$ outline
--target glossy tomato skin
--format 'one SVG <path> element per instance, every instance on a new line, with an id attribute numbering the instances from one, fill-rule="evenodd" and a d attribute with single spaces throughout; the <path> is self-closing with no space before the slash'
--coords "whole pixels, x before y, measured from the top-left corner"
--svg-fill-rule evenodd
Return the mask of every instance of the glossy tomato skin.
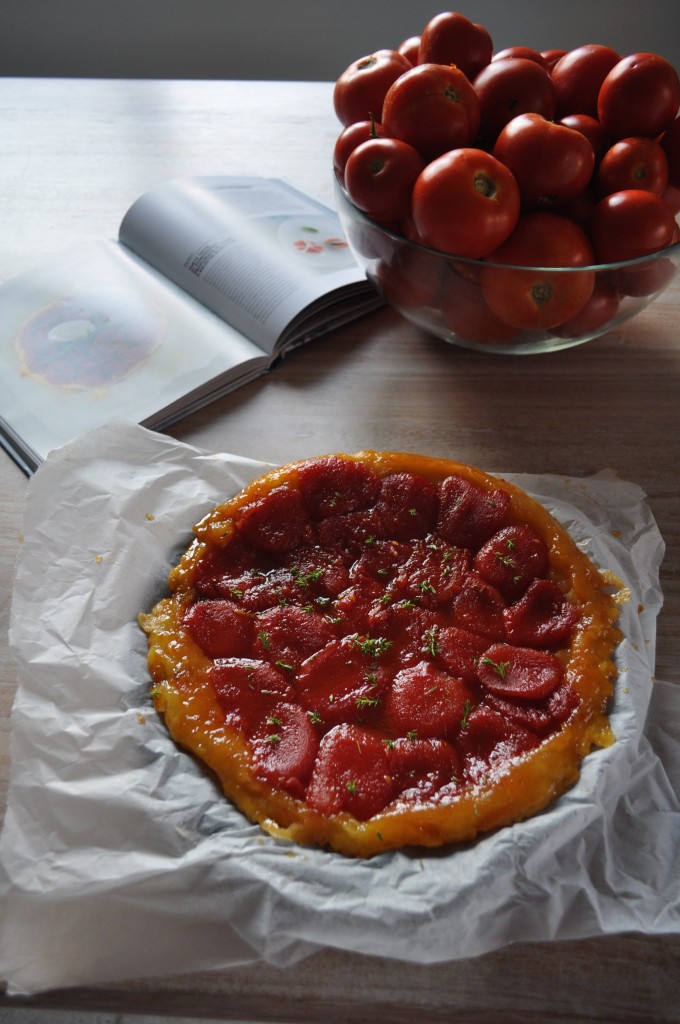
<path id="1" fill-rule="evenodd" d="M 527 113 L 513 118 L 501 131 L 493 148 L 493 155 L 511 169 L 518 183 L 523 209 L 548 209 L 575 197 L 584 191 L 589 184 L 595 165 L 595 158 L 592 146 L 582 133 L 548 120 L 539 114 Z"/>
<path id="2" fill-rule="evenodd" d="M 593 261 L 593 251 L 587 235 L 576 223 L 556 214 L 539 212 L 523 215 L 509 239 L 486 258 L 488 263 L 503 266 L 488 266 L 482 273 L 482 286 L 487 304 L 500 319 L 518 328 L 548 330 L 574 317 L 590 299 L 594 288 L 595 272 L 589 268 Z M 569 272 L 550 271 L 550 267 L 571 268 Z"/>
<path id="3" fill-rule="evenodd" d="M 597 260 L 601 263 L 609 263 L 631 260 L 657 252 L 672 244 L 676 225 L 672 212 L 662 197 L 640 190 L 624 190 L 604 197 L 594 208 L 591 219 L 591 235 Z"/>
<path id="4" fill-rule="evenodd" d="M 480 283 L 466 275 L 451 270 L 443 280 L 440 301 L 441 312 L 447 325 L 452 332 L 465 341 L 475 344 L 506 344 L 513 340 L 518 333 L 518 329 L 502 321 L 494 314 L 485 301 Z"/>
<path id="5" fill-rule="evenodd" d="M 412 66 L 418 63 L 419 50 L 421 39 L 420 35 L 414 35 L 402 41 L 397 48 L 398 52 L 407 59 Z"/>
<path id="6" fill-rule="evenodd" d="M 483 26 L 473 22 L 460 13 L 447 11 L 437 15 L 429 21 L 422 32 L 419 54 L 419 63 L 434 63 L 458 66 L 470 80 L 484 67 L 490 62 L 493 54 L 493 44 L 490 34 Z"/>
<path id="7" fill-rule="evenodd" d="M 464 257 L 479 259 L 494 249 L 511 233 L 518 219 L 520 207 L 519 188 L 510 170 L 485 151 L 474 148 L 462 148 L 447 152 L 428 164 L 419 176 L 413 189 L 412 216 L 418 234 L 427 246 Z"/>
<path id="8" fill-rule="evenodd" d="M 385 94 L 393 81 L 412 66 L 406 57 L 394 50 L 381 49 L 352 63 L 344 70 L 335 83 L 333 95 L 334 110 L 339 121 L 346 126 L 356 121 L 370 120 L 371 116 L 379 121 Z"/>
<path id="9" fill-rule="evenodd" d="M 556 115 L 560 118 L 568 114 L 576 113 L 597 116 L 597 105 L 600 88 L 609 71 L 620 61 L 620 55 L 610 47 L 597 44 L 586 44 L 568 52 L 553 66 L 552 79 L 556 96 Z"/>
<path id="10" fill-rule="evenodd" d="M 548 71 L 550 66 L 543 54 L 530 47 L 519 45 L 515 45 L 503 49 L 494 54 L 492 61 L 495 61 L 511 57 L 515 57 L 533 60 Z"/>
<path id="11" fill-rule="evenodd" d="M 549 69 L 552 70 L 556 64 L 568 51 L 562 49 L 553 48 L 540 51 L 541 55 L 544 59 Z"/>
<path id="12" fill-rule="evenodd" d="M 610 147 L 604 155 L 598 167 L 596 185 L 601 196 L 628 189 L 642 189 L 658 195 L 662 195 L 668 183 L 668 161 L 662 146 L 654 140 L 646 137 L 633 137 L 620 140 Z"/>
<path id="13" fill-rule="evenodd" d="M 411 207 L 411 195 L 414 183 L 425 165 L 420 153 L 407 143 L 393 138 L 372 138 L 356 147 L 348 158 L 344 174 L 346 190 L 355 205 L 373 219 L 383 222 L 397 221 L 409 215 Z"/>
<path id="14" fill-rule="evenodd" d="M 591 297 L 581 310 L 574 316 L 564 323 L 552 328 L 552 333 L 559 337 L 566 338 L 581 338 L 599 331 L 615 317 L 620 304 L 620 295 L 613 283 L 599 275 L 595 282 Z"/>
<path id="15" fill-rule="evenodd" d="M 661 144 L 667 157 L 668 165 L 668 184 L 675 188 L 680 188 L 680 115 L 672 123 L 665 132 L 661 140 Z"/>
<path id="16" fill-rule="evenodd" d="M 663 133 L 673 122 L 680 106 L 680 81 L 677 73 L 670 63 L 658 55 L 644 52 L 625 57 L 614 66 L 603 81 L 598 98 L 598 117 L 606 133 L 614 139 L 640 135 L 655 138 Z"/>
<path id="17" fill-rule="evenodd" d="M 595 117 L 585 114 L 569 114 L 559 119 L 558 123 L 580 132 L 589 140 L 597 162 L 611 145 L 611 141 L 602 128 L 601 124 Z"/>
<path id="18" fill-rule="evenodd" d="M 534 61 L 523 58 L 508 58 L 488 64 L 475 78 L 473 84 L 480 106 L 480 136 L 486 145 L 492 145 L 503 128 L 513 117 L 529 112 L 538 113 L 549 119 L 553 118 L 555 111 L 555 95 L 550 73 Z"/>
<path id="19" fill-rule="evenodd" d="M 461 70 L 455 67 L 431 63 L 421 63 L 401 76 L 389 88 L 383 104 L 381 122 L 387 135 L 406 141 L 419 150 L 427 161 L 448 150 L 470 145 L 479 130 L 479 102 L 472 86 Z"/>
<path id="20" fill-rule="evenodd" d="M 347 160 L 352 151 L 361 143 L 373 137 L 384 137 L 384 132 L 381 125 L 369 120 L 355 122 L 343 128 L 336 140 L 333 153 L 333 162 L 334 168 L 340 179 L 344 180 L 344 172 Z"/>

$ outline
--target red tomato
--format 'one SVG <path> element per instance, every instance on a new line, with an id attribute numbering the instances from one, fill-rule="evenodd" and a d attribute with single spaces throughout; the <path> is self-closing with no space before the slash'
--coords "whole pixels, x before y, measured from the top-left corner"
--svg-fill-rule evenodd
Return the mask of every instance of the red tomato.
<path id="1" fill-rule="evenodd" d="M 675 221 L 671 210 L 661 197 L 641 190 L 624 190 L 607 196 L 600 201 L 593 210 L 591 221 L 591 235 L 597 259 L 601 264 L 634 259 L 662 250 L 672 243 L 675 229 Z"/>
<path id="2" fill-rule="evenodd" d="M 620 140 L 610 147 L 604 155 L 598 168 L 596 180 L 598 191 L 601 196 L 628 189 L 642 189 L 662 196 L 668 182 L 668 163 L 665 152 L 659 143 L 647 137 L 633 137 Z"/>
<path id="3" fill-rule="evenodd" d="M 404 56 L 393 50 L 381 49 L 350 64 L 336 81 L 333 94 L 333 102 L 336 115 L 343 125 L 348 125 L 354 122 L 369 119 L 373 115 L 378 121 L 386 91 L 394 80 L 411 67 L 410 63 Z"/>
<path id="4" fill-rule="evenodd" d="M 407 143 L 394 138 L 372 138 L 358 145 L 348 158 L 345 170 L 345 186 L 348 194 L 357 207 L 374 219 L 385 222 L 399 220 L 410 213 L 412 188 L 425 164 L 419 152 Z"/>
<path id="5" fill-rule="evenodd" d="M 609 280 L 605 280 L 600 273 L 596 280 L 591 297 L 582 309 L 573 317 L 564 323 L 552 328 L 552 333 L 561 338 L 584 338 L 599 332 L 613 319 L 617 312 L 620 301 L 619 293 Z"/>
<path id="6" fill-rule="evenodd" d="M 677 117 L 667 129 L 664 133 L 661 139 L 661 144 L 667 157 L 669 178 L 669 184 L 675 188 L 680 188 L 680 117 Z"/>
<path id="7" fill-rule="evenodd" d="M 420 36 L 411 36 L 403 41 L 397 48 L 397 51 L 409 61 L 411 65 L 415 66 L 418 62 L 419 49 L 421 38 Z"/>
<path id="8" fill-rule="evenodd" d="M 547 49 L 540 52 L 547 64 L 549 69 L 552 70 L 559 59 L 565 55 L 568 51 L 561 49 Z"/>
<path id="9" fill-rule="evenodd" d="M 587 187 L 595 166 L 594 152 L 588 139 L 581 133 L 548 120 L 539 114 L 527 113 L 513 118 L 501 131 L 493 148 L 493 155 L 511 170 L 519 186 L 522 204 L 525 209 L 544 209 L 564 202 L 580 194 Z"/>
<path id="10" fill-rule="evenodd" d="M 591 298 L 596 273 L 590 269 L 581 270 L 573 268 L 588 267 L 593 261 L 592 248 L 585 232 L 572 221 L 553 213 L 532 213 L 522 216 L 510 238 L 487 257 L 488 263 L 506 265 L 486 267 L 482 276 L 482 285 L 487 304 L 500 319 L 519 328 L 550 329 L 575 316 Z M 570 268 L 567 273 L 542 268 Z"/>
<path id="11" fill-rule="evenodd" d="M 389 302 L 399 308 L 413 309 L 423 306 L 434 306 L 438 304 L 441 277 L 443 273 L 441 257 L 424 249 L 403 245 L 388 257 L 378 262 L 376 270 L 377 284 Z"/>
<path id="12" fill-rule="evenodd" d="M 526 46 L 516 45 L 504 49 L 494 54 L 492 61 L 495 61 L 512 57 L 516 57 L 533 60 L 548 71 L 549 67 L 548 62 L 543 55 L 536 50 Z"/>
<path id="13" fill-rule="evenodd" d="M 675 275 L 675 266 L 673 260 L 665 256 L 650 262 L 634 263 L 624 268 L 620 268 L 616 273 L 616 284 L 621 293 L 635 297 L 647 297 L 653 295 L 662 290 L 668 285 Z"/>
<path id="14" fill-rule="evenodd" d="M 504 126 L 514 117 L 522 113 L 535 112 L 549 119 L 553 117 L 555 109 L 555 96 L 550 73 L 534 61 L 521 58 L 508 58 L 488 64 L 474 79 L 473 85 L 479 99 L 481 121 L 480 128 L 481 136 L 487 144 L 492 144 Z"/>
<path id="15" fill-rule="evenodd" d="M 649 53 L 637 53 L 620 60 L 608 73 L 601 86 L 598 101 L 598 116 L 605 131 L 614 139 L 640 135 L 655 138 L 667 130 L 677 115 L 680 104 L 680 81 L 677 73 L 671 64 L 660 56 Z"/>
<path id="16" fill-rule="evenodd" d="M 519 333 L 516 328 L 498 319 L 488 306 L 485 300 L 479 283 L 464 274 L 453 271 L 448 274 L 444 280 L 440 300 L 440 308 L 445 321 L 450 330 L 462 340 L 472 343 L 501 344 L 510 342 Z"/>
<path id="17" fill-rule="evenodd" d="M 592 211 L 599 200 L 591 186 L 582 192 L 582 193 L 558 207 L 552 211 L 568 218 L 576 223 L 585 230 L 588 235 L 590 228 L 590 222 Z"/>
<path id="18" fill-rule="evenodd" d="M 570 114 L 561 118 L 558 123 L 564 126 L 580 132 L 588 139 L 592 147 L 597 161 L 609 147 L 611 141 L 605 133 L 599 121 L 595 117 L 585 114 Z"/>
<path id="19" fill-rule="evenodd" d="M 412 200 L 412 214 L 415 227 L 425 244 L 433 248 L 471 258 L 480 258 L 494 249 L 511 233 L 518 219 L 520 206 L 519 190 L 512 172 L 487 152 L 472 148 L 461 148 L 445 153 L 426 166 L 415 183 Z"/>
<path id="20" fill-rule="evenodd" d="M 664 192 L 663 197 L 669 207 L 675 216 L 680 212 L 680 187 L 669 184 Z"/>
<path id="21" fill-rule="evenodd" d="M 557 62 L 552 71 L 552 79 L 556 96 L 556 112 L 559 117 L 575 113 L 596 116 L 598 96 L 602 84 L 609 71 L 620 61 L 620 55 L 609 47 L 597 44 L 588 44 L 569 51 Z"/>
<path id="22" fill-rule="evenodd" d="M 337 138 L 334 149 L 333 156 L 334 168 L 342 181 L 347 160 L 352 151 L 361 143 L 373 137 L 384 137 L 382 126 L 372 121 L 359 121 L 345 127 Z"/>
<path id="23" fill-rule="evenodd" d="M 493 50 L 493 42 L 487 30 L 482 26 L 471 21 L 462 14 L 455 12 L 443 12 L 432 18 L 427 24 L 422 32 L 419 54 L 419 63 L 436 63 L 446 65 L 457 65 L 470 80 L 485 66 L 491 61 Z"/>
<path id="24" fill-rule="evenodd" d="M 461 70 L 455 67 L 429 63 L 421 63 L 404 74 L 394 82 L 386 94 L 381 119 L 386 135 L 408 142 L 422 153 L 425 159 L 430 160 L 448 150 L 469 145 L 476 136 L 479 125 L 479 104 L 473 88 Z"/>

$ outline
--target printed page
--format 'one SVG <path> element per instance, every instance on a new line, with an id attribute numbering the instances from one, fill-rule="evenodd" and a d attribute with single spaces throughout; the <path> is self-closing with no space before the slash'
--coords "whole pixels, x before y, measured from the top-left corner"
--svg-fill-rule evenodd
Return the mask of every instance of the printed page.
<path id="1" fill-rule="evenodd" d="M 119 240 L 227 322 L 272 355 L 287 327 L 304 309 L 330 293 L 366 283 L 347 246 L 335 213 L 279 180 L 250 177 L 205 177 L 174 181 L 158 186 L 135 202 L 122 221 Z"/>
<path id="2" fill-rule="evenodd" d="M 219 389 L 239 385 L 264 371 L 270 360 L 254 344 L 164 279 L 117 242 L 96 242 L 64 257 L 62 261 L 27 273 L 0 286 L 0 432 L 9 448 L 23 452 L 31 469 L 34 453 L 42 460 L 48 451 L 111 419 L 126 419 L 151 426 L 162 426 L 183 414 L 186 408 L 205 403 Z"/>

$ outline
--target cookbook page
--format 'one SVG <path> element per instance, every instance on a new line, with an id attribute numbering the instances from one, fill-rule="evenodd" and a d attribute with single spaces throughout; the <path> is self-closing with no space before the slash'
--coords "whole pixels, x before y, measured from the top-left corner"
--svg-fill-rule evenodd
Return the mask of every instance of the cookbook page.
<path id="1" fill-rule="evenodd" d="M 136 201 L 121 222 L 119 240 L 179 286 L 272 355 L 287 326 L 306 308 L 337 291 L 346 292 L 348 286 L 368 287 L 347 246 L 335 213 L 279 180 L 256 177 L 204 177 L 171 181 L 156 187 Z"/>
<path id="2" fill-rule="evenodd" d="M 68 442 L 86 430 L 120 417 L 153 426 L 181 413 L 183 405 L 212 390 L 215 382 L 240 381 L 264 370 L 269 359 L 254 344 L 160 276 L 117 242 L 94 242 L 64 254 L 61 259 L 23 274 L 0 287 L 0 441 L 13 453 L 20 451 L 31 470 L 54 448 Z"/>

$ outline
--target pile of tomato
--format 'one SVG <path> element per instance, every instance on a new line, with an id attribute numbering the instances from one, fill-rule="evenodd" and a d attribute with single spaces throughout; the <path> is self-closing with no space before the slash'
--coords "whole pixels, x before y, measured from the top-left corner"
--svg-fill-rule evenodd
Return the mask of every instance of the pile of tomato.
<path id="1" fill-rule="evenodd" d="M 680 210 L 680 80 L 674 66 L 657 54 L 642 52 L 624 56 L 604 44 L 586 44 L 575 49 L 542 51 L 518 45 L 495 53 L 488 29 L 455 12 L 444 12 L 429 20 L 422 32 L 393 49 L 381 49 L 352 63 L 339 77 L 334 88 L 334 109 L 343 127 L 334 149 L 335 172 L 353 203 L 369 217 L 407 239 L 455 256 L 512 266 L 574 268 L 632 260 L 659 252 L 680 239 L 676 215 Z M 544 310 L 534 294 L 525 313 L 511 314 L 512 327 L 554 327 L 591 300 L 596 280 L 584 277 L 582 292 L 560 309 Z M 655 291 L 658 281 L 637 276 L 633 289 Z M 505 309 L 493 310 L 504 321 Z"/>

